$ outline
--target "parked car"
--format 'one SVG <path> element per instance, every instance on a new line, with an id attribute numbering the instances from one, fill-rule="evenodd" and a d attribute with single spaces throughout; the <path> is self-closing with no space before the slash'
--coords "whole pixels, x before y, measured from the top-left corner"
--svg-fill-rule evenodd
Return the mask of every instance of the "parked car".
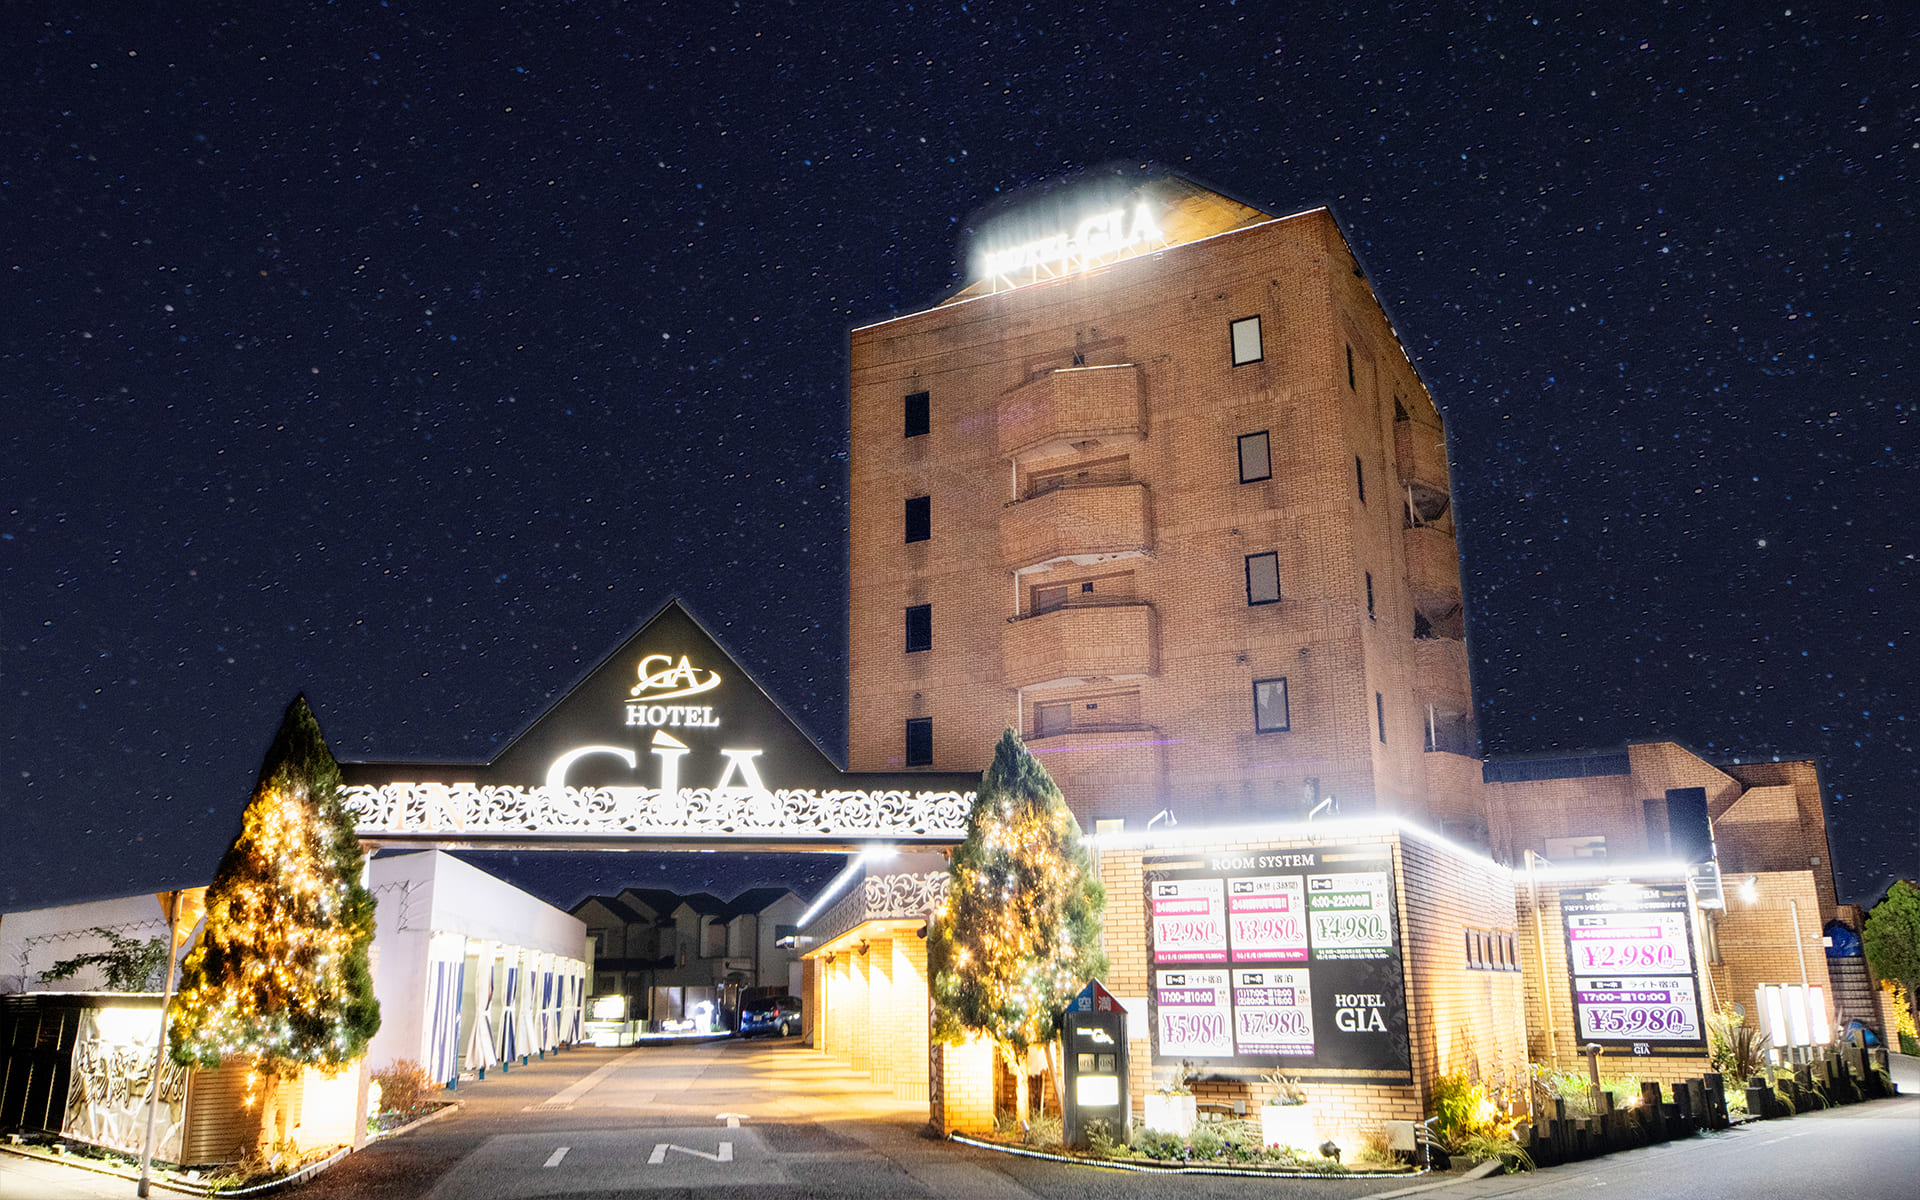
<path id="1" fill-rule="evenodd" d="M 801 1030 L 802 1001 L 794 996 L 776 996 L 750 999 L 743 1004 L 739 1021 L 738 1034 L 742 1037 L 750 1037 L 762 1034 L 776 1034 L 782 1037 L 792 1036 Z"/>

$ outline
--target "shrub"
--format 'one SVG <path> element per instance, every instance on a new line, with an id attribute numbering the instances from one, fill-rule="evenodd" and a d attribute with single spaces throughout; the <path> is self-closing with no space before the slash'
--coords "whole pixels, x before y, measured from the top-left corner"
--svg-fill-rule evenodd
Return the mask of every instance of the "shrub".
<path id="1" fill-rule="evenodd" d="M 422 1108 L 434 1086 L 423 1066 L 414 1060 L 401 1059 L 374 1073 L 372 1077 L 381 1089 L 382 1111 L 410 1115 Z"/>
<path id="2" fill-rule="evenodd" d="M 1744 1014 L 1736 1005 L 1724 1004 L 1706 1019 L 1713 1068 L 1728 1079 L 1747 1080 L 1766 1067 L 1770 1040 L 1758 1027 L 1745 1025 Z"/>

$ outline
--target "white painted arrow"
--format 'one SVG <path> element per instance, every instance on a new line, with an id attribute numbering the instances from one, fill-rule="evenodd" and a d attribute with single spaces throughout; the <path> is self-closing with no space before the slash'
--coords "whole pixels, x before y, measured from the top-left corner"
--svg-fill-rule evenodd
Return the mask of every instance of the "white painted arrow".
<path id="1" fill-rule="evenodd" d="M 728 1163 L 733 1161 L 733 1147 L 731 1141 L 720 1141 L 718 1145 L 718 1154 L 709 1154 L 702 1151 L 668 1143 L 655 1144 L 648 1160 L 649 1165 L 662 1165 L 669 1150 L 697 1157 L 718 1163 Z"/>

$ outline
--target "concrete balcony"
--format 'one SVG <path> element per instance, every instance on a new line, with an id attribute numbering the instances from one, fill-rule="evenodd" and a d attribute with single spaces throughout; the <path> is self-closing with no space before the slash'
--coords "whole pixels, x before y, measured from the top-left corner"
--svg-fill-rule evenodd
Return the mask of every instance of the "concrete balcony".
<path id="1" fill-rule="evenodd" d="M 998 452 L 1017 461 L 1066 453 L 1080 446 L 1140 440 L 1146 429 L 1140 370 L 1132 364 L 1054 370 L 1007 393 L 1000 403 L 998 417 Z"/>
<path id="2" fill-rule="evenodd" d="M 1457 544 L 1451 532 L 1434 526 L 1415 526 L 1403 530 L 1409 579 L 1419 613 L 1436 623 L 1459 613 L 1462 595 Z"/>
<path id="3" fill-rule="evenodd" d="M 1141 602 L 1104 605 L 1072 605 L 1033 616 L 1017 618 L 1007 624 L 1003 642 L 1003 679 L 1008 686 L 1016 688 L 1066 686 L 1094 679 L 1122 680 L 1149 676 L 1157 671 L 1157 622 L 1152 606 Z"/>
<path id="4" fill-rule="evenodd" d="M 1421 705 L 1432 704 L 1443 710 L 1461 712 L 1470 710 L 1470 678 L 1465 642 L 1456 639 L 1429 638 L 1414 640 L 1414 688 Z"/>
<path id="5" fill-rule="evenodd" d="M 1059 488 L 1004 507 L 1001 525 L 1004 562 L 1014 574 L 1069 563 L 1082 565 L 1147 554 L 1151 545 L 1147 487 L 1136 482 Z"/>

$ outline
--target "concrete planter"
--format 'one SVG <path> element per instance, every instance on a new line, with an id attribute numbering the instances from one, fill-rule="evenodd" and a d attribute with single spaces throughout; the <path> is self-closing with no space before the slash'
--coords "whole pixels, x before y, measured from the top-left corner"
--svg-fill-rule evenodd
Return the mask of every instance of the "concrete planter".
<path id="1" fill-rule="evenodd" d="M 1263 1144 L 1270 1146 L 1279 1146 L 1302 1151 L 1315 1151 L 1319 1143 L 1312 1104 L 1304 1103 L 1291 1105 L 1277 1104 L 1264 1104 L 1260 1106 Z"/>
<path id="2" fill-rule="evenodd" d="M 1190 1094 L 1148 1093 L 1146 1103 L 1144 1124 L 1148 1130 L 1187 1138 L 1191 1136 L 1197 1124 L 1197 1106 L 1195 1097 Z"/>

